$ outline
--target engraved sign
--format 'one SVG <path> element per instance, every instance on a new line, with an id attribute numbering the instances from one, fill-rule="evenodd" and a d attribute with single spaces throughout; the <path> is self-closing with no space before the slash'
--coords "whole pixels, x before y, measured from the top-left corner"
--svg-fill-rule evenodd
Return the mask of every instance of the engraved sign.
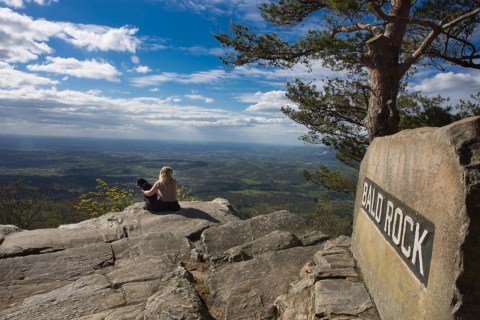
<path id="1" fill-rule="evenodd" d="M 367 215 L 387 241 L 394 249 L 420 282 L 427 288 L 432 253 L 435 225 L 393 196 L 383 190 L 373 182 L 367 178 L 364 179 L 361 202 L 362 211 Z"/>

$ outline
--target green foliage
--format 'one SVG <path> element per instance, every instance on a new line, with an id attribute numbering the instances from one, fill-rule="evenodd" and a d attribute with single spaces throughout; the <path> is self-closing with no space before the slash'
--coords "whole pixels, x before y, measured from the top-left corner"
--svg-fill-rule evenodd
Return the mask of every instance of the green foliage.
<path id="1" fill-rule="evenodd" d="M 338 192 L 341 192 L 352 195 L 355 194 L 357 182 L 357 179 L 350 178 L 343 173 L 337 170 L 331 170 L 324 166 L 320 166 L 320 168 L 313 174 L 307 170 L 304 171 L 305 180 L 325 187 L 330 190 L 334 190 Z"/>
<path id="2" fill-rule="evenodd" d="M 198 199 L 196 196 L 192 195 L 192 191 L 193 192 L 189 187 L 185 186 L 179 186 L 177 189 L 177 199 L 180 201 L 197 201 Z"/>
<path id="3" fill-rule="evenodd" d="M 455 106 L 446 105 L 449 99 L 438 96 L 430 98 L 421 95 L 417 93 L 403 96 L 399 99 L 400 112 L 401 116 L 400 129 L 411 129 L 421 127 L 438 127 L 447 125 L 455 121 L 471 116 L 480 115 L 480 91 L 476 95 L 471 96 L 472 100 L 466 101 L 461 100 L 459 104 Z"/>
<path id="4" fill-rule="evenodd" d="M 480 91 L 470 96 L 471 100 L 460 100 L 459 104 L 457 107 L 459 112 L 459 116 L 460 118 L 464 118 L 472 116 L 480 116 Z"/>
<path id="5" fill-rule="evenodd" d="M 51 187 L 34 187 L 31 182 L 27 182 L 23 180 L 17 180 L 7 185 L 0 187 L 0 224 L 12 224 L 24 229 L 50 228 L 55 227 L 61 224 L 76 222 L 80 220 L 72 211 L 72 204 L 67 201 L 55 201 L 51 199 L 55 193 L 55 188 Z"/>
<path id="6" fill-rule="evenodd" d="M 210 294 L 210 289 L 207 283 L 201 278 L 194 277 L 195 283 L 195 287 L 197 291 L 198 292 L 199 292 L 202 297 L 205 298 Z"/>
<path id="7" fill-rule="evenodd" d="M 352 223 L 351 218 L 341 217 L 341 216 L 329 213 L 318 213 L 317 215 L 311 216 L 308 220 L 310 225 L 313 229 L 318 230 L 332 237 L 336 237 L 341 235 L 345 235 L 350 236 L 352 232 Z"/>
<path id="8" fill-rule="evenodd" d="M 97 182 L 96 191 L 90 192 L 80 195 L 78 204 L 75 207 L 78 213 L 83 216 L 89 218 L 97 217 L 109 213 L 117 212 L 134 203 L 133 198 L 133 190 L 121 189 L 118 184 L 111 186 L 101 179 L 97 178 L 96 181 Z"/>
<path id="9" fill-rule="evenodd" d="M 287 97 L 299 106 L 298 110 L 288 107 L 281 108 L 283 112 L 295 122 L 305 125 L 310 131 L 301 138 L 307 143 L 321 143 L 336 150 L 336 158 L 342 162 L 357 169 L 366 151 L 369 141 L 363 124 L 363 120 L 367 114 L 368 98 L 368 89 L 360 79 L 351 78 L 353 80 L 330 80 L 325 84 L 323 92 L 318 91 L 315 85 L 311 85 L 298 80 L 293 83 L 287 83 Z"/>
<path id="10" fill-rule="evenodd" d="M 329 79 L 320 91 L 316 86 L 297 80 L 293 83 L 287 83 L 287 97 L 299 107 L 285 106 L 282 110 L 287 116 L 308 128 L 308 133 L 300 138 L 309 143 L 321 143 L 335 149 L 337 159 L 352 167 L 357 168 L 371 139 L 377 136 L 395 133 L 399 127 L 397 96 L 405 93 L 406 76 L 414 73 L 416 64 L 432 64 L 440 68 L 442 64 L 449 63 L 480 69 L 478 41 L 475 41 L 480 19 L 478 1 L 435 0 L 415 1 L 400 0 L 396 1 L 316 0 L 281 0 L 267 2 L 259 7 L 262 18 L 276 27 L 272 32 L 260 33 L 244 25 L 232 24 L 230 33 L 220 33 L 214 37 L 225 47 L 232 49 L 220 59 L 228 66 L 232 67 L 256 63 L 260 65 L 287 69 L 299 63 L 309 66 L 316 62 L 335 71 L 344 71 L 349 74 L 342 79 Z M 429 124 L 434 125 L 449 123 L 463 115 L 455 109 L 442 108 L 438 105 L 418 111 L 403 108 L 401 129 Z M 420 98 L 412 96 L 413 104 L 423 104 Z"/>
<path id="11" fill-rule="evenodd" d="M 28 183 L 22 180 L 18 180 L 6 186 L 0 188 L 0 224 L 12 224 L 24 229 L 28 229 L 32 227 L 45 210 L 49 203 L 48 194 L 52 189 L 40 190 L 39 188 L 33 187 Z"/>

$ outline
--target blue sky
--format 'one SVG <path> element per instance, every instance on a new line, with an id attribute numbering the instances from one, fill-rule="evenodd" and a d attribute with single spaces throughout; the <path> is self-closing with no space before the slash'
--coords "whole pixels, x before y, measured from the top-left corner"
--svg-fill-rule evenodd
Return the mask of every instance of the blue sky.
<path id="1" fill-rule="evenodd" d="M 294 144 L 306 130 L 281 114 L 280 107 L 289 103 L 284 95 L 285 81 L 297 78 L 319 81 L 336 74 L 318 64 L 313 64 L 311 73 L 302 66 L 296 66 L 290 70 L 266 69 L 252 66 L 227 70 L 217 58 L 225 52 L 211 35 L 228 29 L 230 21 L 243 23 L 262 31 L 268 28 L 259 16 L 257 6 L 263 1 L 219 0 L 0 0 L 0 134 L 23 134 L 120 138 L 167 139 L 194 141 L 229 141 Z M 410 82 L 409 88 L 430 95 L 442 94 L 455 100 L 466 99 L 480 88 L 480 71 L 452 68 L 442 73 L 430 69 L 419 72 Z"/>

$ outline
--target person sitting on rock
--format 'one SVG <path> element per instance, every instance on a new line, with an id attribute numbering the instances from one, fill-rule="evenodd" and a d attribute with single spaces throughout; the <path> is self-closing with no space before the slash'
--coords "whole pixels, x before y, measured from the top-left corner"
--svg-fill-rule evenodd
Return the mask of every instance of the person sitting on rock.
<path id="1" fill-rule="evenodd" d="M 142 190 L 143 195 L 148 197 L 160 193 L 160 197 L 155 204 L 155 211 L 176 211 L 180 210 L 180 206 L 177 200 L 177 185 L 176 181 L 173 177 L 173 170 L 170 166 L 166 166 L 161 168 L 159 178 L 150 190 Z"/>

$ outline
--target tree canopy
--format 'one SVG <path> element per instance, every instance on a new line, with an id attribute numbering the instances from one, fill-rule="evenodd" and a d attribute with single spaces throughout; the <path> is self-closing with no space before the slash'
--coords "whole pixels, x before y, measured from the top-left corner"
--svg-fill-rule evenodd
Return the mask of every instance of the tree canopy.
<path id="1" fill-rule="evenodd" d="M 409 75 L 415 72 L 415 66 L 431 66 L 442 69 L 447 64 L 470 68 L 480 69 L 480 51 L 478 38 L 480 15 L 480 0 L 299 0 L 281 0 L 268 2 L 259 7 L 262 18 L 276 30 L 296 34 L 295 38 L 281 36 L 282 32 L 257 33 L 247 26 L 231 23 L 231 33 L 220 33 L 214 37 L 225 47 L 233 49 L 221 58 L 226 65 L 232 67 L 255 63 L 265 66 L 289 68 L 299 63 L 310 65 L 317 62 L 344 75 L 326 81 L 321 91 L 313 83 L 306 83 L 299 79 L 287 84 L 287 95 L 299 108 L 284 107 L 283 112 L 295 121 L 305 125 L 310 132 L 301 138 L 308 142 L 321 143 L 333 147 L 341 161 L 353 167 L 358 165 L 369 143 L 373 138 L 395 133 L 408 123 L 413 126 L 412 119 L 400 121 L 402 115 L 407 119 L 409 115 L 423 113 L 424 120 L 441 115 L 440 100 L 422 99 L 417 93 L 407 98 L 404 90 Z M 475 104 L 464 103 L 465 111 L 463 115 L 475 114 Z M 438 107 L 423 107 L 432 103 Z M 419 126 L 429 121 L 420 121 Z"/>

